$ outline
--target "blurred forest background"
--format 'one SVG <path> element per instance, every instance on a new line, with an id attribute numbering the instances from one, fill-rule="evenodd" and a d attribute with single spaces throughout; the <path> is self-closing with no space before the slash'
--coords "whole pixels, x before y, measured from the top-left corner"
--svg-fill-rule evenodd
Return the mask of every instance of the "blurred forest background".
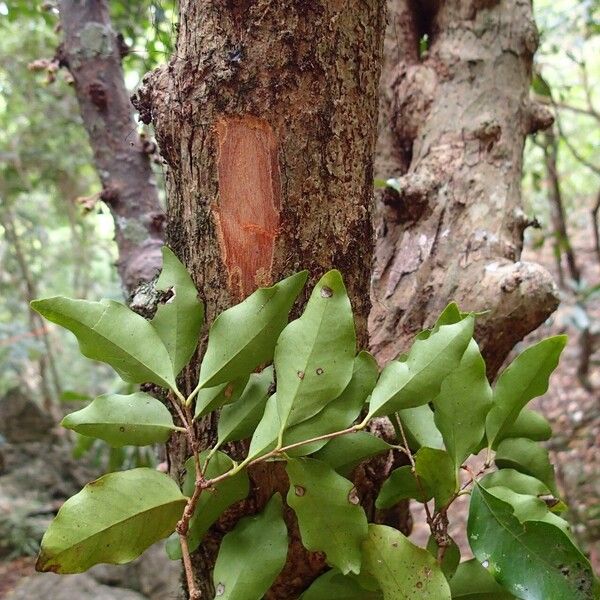
<path id="1" fill-rule="evenodd" d="M 31 299 L 57 294 L 90 299 L 123 297 L 114 263 L 116 259 L 112 216 L 99 198 L 100 185 L 67 71 L 53 61 L 58 41 L 56 11 L 51 3 L 0 1 L 0 286 L 0 398 L 14 393 L 33 399 L 56 421 L 64 410 L 103 392 L 125 393 L 124 384 L 109 370 L 80 357 L 74 336 L 44 323 L 28 306 Z M 527 230 L 526 259 L 540 262 L 552 271 L 561 291 L 561 307 L 543 327 L 530 336 L 536 339 L 557 332 L 569 332 L 570 344 L 548 395 L 537 403 L 555 429 L 552 449 L 576 534 L 598 569 L 600 563 L 600 342 L 600 4 L 597 0 L 534 0 L 535 13 L 541 39 L 532 94 L 552 108 L 557 119 L 552 127 L 527 141 L 522 191 L 528 214 L 537 224 Z M 112 0 L 111 13 L 116 30 L 122 33 L 129 50 L 123 61 L 127 86 L 133 92 L 146 72 L 167 60 L 175 39 L 176 3 L 164 0 Z M 9 517 L 0 494 L 0 560 L 7 561 L 35 553 L 39 530 L 22 530 L 20 516 Z M 154 461 L 154 456 L 127 449 L 112 450 L 96 441 L 91 448 L 83 438 L 75 441 L 78 455 L 86 454 L 94 469 L 106 471 Z M 164 180 L 159 157 L 153 165 L 160 188 Z M 5 440 L 0 433 L 0 457 Z"/>

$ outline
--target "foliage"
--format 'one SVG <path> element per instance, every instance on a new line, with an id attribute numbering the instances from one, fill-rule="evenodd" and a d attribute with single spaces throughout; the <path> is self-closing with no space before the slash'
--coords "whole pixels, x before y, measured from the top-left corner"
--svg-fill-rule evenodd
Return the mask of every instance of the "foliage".
<path id="1" fill-rule="evenodd" d="M 184 556 L 191 598 L 197 598 L 188 557 L 222 513 L 249 493 L 247 466 L 273 461 L 285 461 L 290 483 L 286 501 L 298 520 L 301 542 L 307 549 L 323 553 L 332 569 L 316 580 L 303 596 L 310 599 L 349 598 L 483 598 L 493 591 L 498 598 L 592 600 L 600 591 L 587 559 L 573 543 L 565 521 L 552 511 L 561 509 L 547 450 L 537 443 L 540 423 L 532 421 L 524 405 L 547 390 L 549 378 L 567 339 L 560 335 L 525 349 L 502 374 L 492 391 L 473 334 L 474 315 L 461 313 L 454 304 L 448 307 L 432 330 L 420 333 L 408 354 L 388 363 L 379 377 L 373 359 L 365 352 L 356 353 L 352 311 L 340 273 L 330 270 L 316 285 L 301 317 L 287 324 L 288 314 L 306 279 L 305 272 L 257 291 L 240 304 L 225 311 L 213 325 L 198 387 L 186 398 L 175 384 L 180 342 L 164 344 L 149 320 L 143 327 L 134 313 L 97 303 L 79 303 L 65 299 L 35 302 L 32 306 L 75 333 L 87 355 L 111 365 L 128 381 L 147 380 L 169 386 L 168 398 L 181 422 L 179 426 L 143 394 L 97 398 L 89 407 L 66 418 L 65 424 L 120 445 L 116 424 L 128 443 L 149 443 L 167 434 L 188 436 L 195 451 L 188 461 L 181 491 L 168 476 L 149 469 L 136 469 L 103 477 L 66 502 L 44 537 L 37 568 L 64 573 L 83 571 L 98 562 L 121 563 L 135 558 L 152 542 L 174 532 L 168 546 L 171 557 Z M 276 493 L 256 515 L 242 518 L 223 539 L 214 571 L 215 596 L 237 600 L 260 600 L 277 577 L 286 560 L 288 541 L 281 496 Z M 391 506 L 404 497 L 424 502 L 432 537 L 426 549 L 417 547 L 395 528 L 368 523 L 361 495 L 350 478 L 354 467 L 367 457 L 388 452 L 403 453 L 410 464 L 393 471 L 382 487 L 377 506 Z M 190 279 L 175 276 L 183 267 L 171 256 L 160 278 L 178 287 L 172 302 L 182 304 L 163 314 L 162 330 L 179 331 L 178 322 L 199 315 L 198 304 L 183 301 L 196 295 Z M 202 391 L 217 389 L 212 409 L 222 409 L 226 422 L 214 447 L 199 453 L 193 421 L 203 413 L 192 406 Z M 459 564 L 458 548 L 448 535 L 447 509 L 460 496 L 471 493 L 468 537 L 477 561 Z M 403 411 L 425 408 L 433 414 L 419 423 L 429 431 L 419 439 L 443 439 L 442 447 L 431 447 L 408 438 L 405 430 L 416 422 Z M 374 414 L 391 418 L 398 437 L 391 445 L 365 432 Z M 217 447 L 239 437 L 252 437 L 247 457 L 237 463 Z M 464 465 L 465 458 L 485 448 L 485 464 L 477 474 Z M 244 377 L 239 396 L 222 391 Z M 472 413 L 457 395 L 473 403 Z M 523 413 L 517 431 L 519 438 L 510 435 Z M 258 369 L 273 360 L 275 368 Z"/>

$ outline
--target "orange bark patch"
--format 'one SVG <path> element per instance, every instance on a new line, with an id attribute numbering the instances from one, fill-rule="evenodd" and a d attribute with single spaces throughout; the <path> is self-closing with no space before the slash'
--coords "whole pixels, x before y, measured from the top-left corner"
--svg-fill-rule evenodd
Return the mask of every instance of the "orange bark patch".
<path id="1" fill-rule="evenodd" d="M 270 284 L 274 247 L 280 220 L 280 180 L 276 138 L 271 127 L 266 121 L 250 116 L 238 117 L 224 117 L 218 120 L 215 127 L 218 141 L 218 161 L 219 201 L 213 212 L 216 221 L 223 260 L 228 272 L 230 289 L 233 295 L 241 299 L 253 291 L 257 286 Z"/>

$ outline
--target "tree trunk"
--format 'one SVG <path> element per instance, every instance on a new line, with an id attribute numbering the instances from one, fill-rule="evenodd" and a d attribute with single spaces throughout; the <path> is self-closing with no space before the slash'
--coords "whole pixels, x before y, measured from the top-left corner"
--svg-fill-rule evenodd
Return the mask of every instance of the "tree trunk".
<path id="1" fill-rule="evenodd" d="M 524 230 L 529 222 L 521 208 L 520 185 L 524 136 L 552 123 L 548 111 L 529 101 L 532 57 L 538 42 L 529 0 L 464 0 L 430 1 L 402 0 L 393 3 L 388 32 L 389 46 L 397 51 L 388 53 L 382 81 L 382 104 L 376 176 L 386 179 L 396 177 L 399 191 L 387 188 L 376 215 L 377 243 L 372 292 L 373 306 L 370 323 L 372 349 L 383 363 L 405 350 L 415 333 L 431 323 L 448 302 L 455 299 L 463 310 L 490 311 L 479 319 L 476 334 L 492 377 L 516 342 L 543 322 L 557 306 L 556 289 L 549 274 L 537 264 L 520 262 Z"/>
<path id="2" fill-rule="evenodd" d="M 558 260 L 562 270 L 562 255 L 564 251 L 569 273 L 572 282 L 578 284 L 581 278 L 580 271 L 575 256 L 566 225 L 566 219 L 557 163 L 558 153 L 558 140 L 551 128 L 544 135 L 544 140 L 541 145 L 544 152 L 545 165 L 547 175 L 548 195 L 550 202 L 553 226 L 557 247 Z"/>
<path id="3" fill-rule="evenodd" d="M 82 118 L 90 139 L 96 166 L 103 188 L 101 198 L 109 206 L 115 222 L 115 235 L 119 253 L 118 271 L 125 290 L 130 293 L 140 281 L 150 281 L 160 268 L 165 214 L 160 205 L 147 151 L 149 146 L 138 133 L 121 66 L 122 44 L 112 28 L 106 0 L 60 0 L 60 20 L 65 39 L 59 50 L 59 59 L 62 66 L 66 66 L 72 75 Z"/>
<path id="4" fill-rule="evenodd" d="M 135 100 L 143 120 L 154 122 L 162 155 L 168 164 L 168 241 L 190 270 L 206 305 L 208 320 L 261 285 L 268 284 L 301 269 L 308 268 L 313 284 L 327 269 L 338 268 L 343 273 L 355 313 L 359 345 L 366 348 L 370 271 L 373 242 L 371 215 L 373 180 L 372 156 L 375 144 L 378 83 L 384 25 L 384 0 L 351 1 L 254 0 L 182 0 L 180 7 L 180 26 L 176 52 L 170 64 L 147 77 Z M 287 490 L 285 470 L 271 463 L 252 470 L 253 490 L 249 498 L 213 530 L 194 559 L 199 586 L 206 598 L 212 597 L 210 571 L 221 536 L 239 516 L 258 511 L 275 490 Z M 301 547 L 292 513 L 286 514 L 293 542 L 285 569 L 267 598 L 295 598 L 325 566 L 322 556 L 309 553 Z M 169 448 L 172 472 L 177 478 L 188 449 L 174 445 Z M 215 419 L 208 418 L 200 426 L 201 437 L 208 444 L 215 437 Z M 187 392 L 195 384 L 196 371 L 187 371 Z"/>

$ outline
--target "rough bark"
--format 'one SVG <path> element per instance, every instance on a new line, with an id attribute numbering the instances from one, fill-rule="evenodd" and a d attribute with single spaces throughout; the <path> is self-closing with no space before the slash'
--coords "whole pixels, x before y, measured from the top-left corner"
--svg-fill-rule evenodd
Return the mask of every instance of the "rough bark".
<path id="1" fill-rule="evenodd" d="M 516 342 L 543 322 L 557 306 L 556 289 L 549 274 L 537 264 L 520 262 L 524 230 L 529 223 L 521 207 L 520 184 L 524 136 L 551 124 L 550 112 L 529 101 L 532 57 L 538 42 L 529 0 L 464 0 L 430 1 L 400 0 L 392 4 L 388 37 L 397 50 L 387 55 L 382 82 L 382 108 L 376 176 L 383 178 L 397 177 L 400 191 L 385 190 L 376 215 L 377 241 L 372 291 L 373 308 L 370 324 L 372 350 L 385 362 L 405 349 L 416 332 L 429 325 L 450 300 L 456 300 L 463 310 L 490 311 L 480 318 L 476 334 L 492 377 Z M 419 42 L 428 47 L 420 53 Z"/>
<path id="2" fill-rule="evenodd" d="M 384 1 L 271 0 L 183 0 L 180 6 L 180 26 L 176 52 L 168 66 L 148 76 L 135 101 L 143 120 L 154 122 L 161 151 L 168 165 L 168 242 L 191 271 L 207 309 L 208 320 L 255 289 L 306 267 L 314 283 L 327 268 L 342 270 L 355 313 L 359 345 L 366 348 L 370 270 L 373 242 L 371 216 L 373 168 L 372 159 L 376 134 L 377 92 L 384 23 Z M 199 586 L 207 599 L 212 594 L 209 574 L 221 536 L 241 515 L 257 511 L 275 490 L 286 491 L 288 483 L 282 466 L 268 464 L 252 470 L 253 491 L 247 501 L 233 510 L 213 529 L 194 560 Z M 291 511 L 286 514 L 293 540 L 286 567 L 267 598 L 295 598 L 325 566 L 323 556 L 309 553 L 301 547 Z M 169 449 L 172 473 L 177 477 L 188 449 L 173 444 Z M 214 418 L 200 424 L 202 438 L 209 444 L 215 433 Z M 363 474 L 363 500 L 369 500 L 369 474 Z M 188 371 L 187 387 L 194 382 L 196 372 Z"/>
<path id="3" fill-rule="evenodd" d="M 64 33 L 64 41 L 59 50 L 59 58 L 62 66 L 66 66 L 71 73 L 84 125 L 89 135 L 96 167 L 103 187 L 101 198 L 109 207 L 114 218 L 116 240 L 119 252 L 118 270 L 125 290 L 131 292 L 140 281 L 149 281 L 160 268 L 165 216 L 160 204 L 147 150 L 149 145 L 138 133 L 121 66 L 122 44 L 112 28 L 106 0 L 61 0 L 59 4 L 61 26 Z"/>

